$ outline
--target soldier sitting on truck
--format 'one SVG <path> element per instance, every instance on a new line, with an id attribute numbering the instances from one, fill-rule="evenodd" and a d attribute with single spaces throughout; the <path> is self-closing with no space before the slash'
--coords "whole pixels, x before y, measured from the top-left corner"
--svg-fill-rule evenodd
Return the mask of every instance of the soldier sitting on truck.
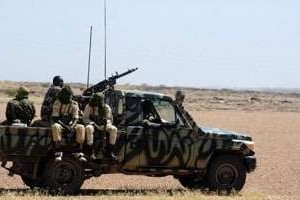
<path id="1" fill-rule="evenodd" d="M 17 91 L 16 97 L 12 100 L 8 102 L 6 109 L 6 118 L 8 119 L 1 124 L 6 125 L 11 125 L 15 123 L 20 123 L 24 124 L 28 126 L 32 123 L 31 122 L 35 115 L 35 108 L 33 102 L 28 99 L 29 91 L 28 89 L 24 87 L 20 87 Z"/>
<path id="2" fill-rule="evenodd" d="M 59 76 L 55 76 L 53 79 L 53 83 L 47 91 L 42 104 L 41 109 L 41 119 L 33 122 L 32 127 L 50 127 L 51 121 L 51 117 L 53 104 L 57 98 L 58 94 L 63 86 L 64 83 L 63 79 Z"/>
<path id="3" fill-rule="evenodd" d="M 41 119 L 44 121 L 50 122 L 51 119 L 52 109 L 54 103 L 57 98 L 58 94 L 61 90 L 64 84 L 63 78 L 59 76 L 55 76 L 53 79 L 53 83 L 47 91 L 42 104 L 41 109 Z"/>
<path id="4" fill-rule="evenodd" d="M 76 137 L 76 141 L 79 146 L 80 150 L 81 151 L 83 144 L 85 140 L 85 129 L 84 125 L 78 124 L 79 114 L 79 108 L 77 102 L 73 101 L 72 98 L 73 93 L 70 87 L 66 86 L 61 89 L 58 95 L 58 99 L 54 102 L 52 112 L 52 132 L 53 140 L 55 144 L 55 161 L 62 161 L 63 152 L 61 150 L 62 132 L 73 133 L 75 128 Z M 86 161 L 83 153 L 79 152 L 80 153 L 76 153 L 80 161 Z"/>
<path id="5" fill-rule="evenodd" d="M 90 101 L 86 106 L 84 110 L 83 120 L 86 125 L 86 130 L 87 144 L 92 148 L 95 129 L 102 132 L 106 130 L 109 134 L 109 141 L 107 145 L 106 154 L 106 156 L 109 160 L 113 161 L 117 161 L 118 160 L 113 151 L 116 142 L 117 136 L 117 129 L 113 124 L 113 118 L 110 106 L 106 104 L 105 103 L 105 98 L 103 93 L 99 92 L 94 94 L 90 100 Z M 92 159 L 95 158 L 94 151 L 91 156 Z"/>

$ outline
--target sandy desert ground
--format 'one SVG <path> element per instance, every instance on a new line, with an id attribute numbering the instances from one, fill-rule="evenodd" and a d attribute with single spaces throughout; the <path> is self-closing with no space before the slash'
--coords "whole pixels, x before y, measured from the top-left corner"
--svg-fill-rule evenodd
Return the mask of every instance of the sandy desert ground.
<path id="1" fill-rule="evenodd" d="M 187 90 L 187 101 L 186 106 L 198 123 L 205 127 L 218 127 L 218 128 L 251 134 L 256 144 L 256 153 L 258 160 L 258 166 L 256 171 L 248 175 L 246 184 L 240 195 L 243 197 L 252 194 L 262 195 L 262 199 L 272 197 L 275 199 L 300 199 L 300 105 L 300 96 L 296 93 L 280 93 L 256 92 L 238 91 L 240 92 L 218 91 L 212 90 L 208 91 L 196 90 L 192 91 Z M 114 193 L 118 195 L 125 195 L 128 191 L 142 195 L 148 192 L 161 191 L 168 197 L 172 196 L 172 192 L 185 192 L 185 190 L 176 180 L 171 177 L 159 178 L 152 178 L 140 176 L 129 176 L 117 174 L 118 175 L 104 175 L 99 178 L 94 178 L 87 181 L 82 188 L 87 189 L 93 189 L 88 191 L 95 191 L 103 194 Z M 17 188 L 26 188 L 18 176 L 8 178 L 6 170 L 0 169 L 0 190 L 5 192 Z M 0 120 L 4 119 L 6 101 L 10 98 L 4 95 L 0 100 Z M 33 95 L 36 103 L 37 110 L 39 110 L 41 99 L 38 95 Z M 168 89 L 164 88 L 162 92 L 172 94 L 174 89 Z"/>

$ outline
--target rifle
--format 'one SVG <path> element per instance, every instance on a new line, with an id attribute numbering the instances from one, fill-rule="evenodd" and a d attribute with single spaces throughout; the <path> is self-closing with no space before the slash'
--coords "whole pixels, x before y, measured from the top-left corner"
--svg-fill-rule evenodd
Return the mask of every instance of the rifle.
<path id="1" fill-rule="evenodd" d="M 117 73 L 117 71 L 115 75 L 113 75 L 107 79 L 103 80 L 92 86 L 88 88 L 83 92 L 83 96 L 90 96 L 95 93 L 98 92 L 102 92 L 106 90 L 107 89 L 111 88 L 116 84 L 116 80 L 129 74 L 137 70 L 139 68 L 131 68 L 133 69 L 129 69 L 125 72 L 120 74 Z"/>
<path id="2" fill-rule="evenodd" d="M 61 126 L 67 131 L 65 132 L 68 139 L 70 142 L 70 139 L 74 136 L 75 132 L 75 131 L 72 127 L 67 125 L 60 120 L 58 120 L 57 123 L 61 125 Z"/>

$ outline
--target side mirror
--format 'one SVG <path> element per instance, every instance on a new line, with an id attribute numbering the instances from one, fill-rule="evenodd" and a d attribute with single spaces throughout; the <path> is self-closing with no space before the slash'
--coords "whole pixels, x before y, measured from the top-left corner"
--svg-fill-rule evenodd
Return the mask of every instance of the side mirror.
<path id="1" fill-rule="evenodd" d="M 141 125 L 145 128 L 149 127 L 149 125 L 148 121 L 144 120 Z"/>
<path id="2" fill-rule="evenodd" d="M 175 122 L 168 122 L 162 123 L 162 126 L 167 127 L 174 127 L 174 128 L 178 126 L 180 124 L 180 120 L 178 119 L 176 119 Z"/>

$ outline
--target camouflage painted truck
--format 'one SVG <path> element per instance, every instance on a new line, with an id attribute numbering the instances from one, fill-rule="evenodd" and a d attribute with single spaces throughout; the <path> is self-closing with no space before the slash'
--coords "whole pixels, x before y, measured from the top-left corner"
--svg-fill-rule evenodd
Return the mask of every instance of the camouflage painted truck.
<path id="1" fill-rule="evenodd" d="M 118 128 L 117 148 L 115 152 L 120 162 L 112 164 L 107 161 L 101 152 L 105 150 L 106 138 L 105 133 L 95 134 L 94 143 L 96 149 L 98 149 L 97 160 L 90 159 L 86 162 L 80 162 L 75 155 L 76 149 L 71 149 L 74 142 L 74 136 L 64 134 L 65 153 L 61 162 L 54 162 L 53 144 L 51 134 L 51 128 L 45 127 L 0 126 L 0 157 L 3 167 L 9 170 L 9 174 L 16 174 L 21 176 L 25 184 L 32 188 L 38 187 L 61 192 L 65 194 L 72 194 L 77 193 L 85 180 L 92 177 L 97 177 L 103 174 L 123 173 L 129 175 L 144 175 L 153 177 L 174 176 L 184 187 L 192 189 L 209 188 L 213 190 L 238 191 L 242 189 L 245 183 L 247 173 L 252 172 L 256 167 L 256 161 L 253 142 L 251 137 L 233 132 L 228 132 L 217 129 L 199 127 L 187 111 L 182 107 L 177 105 L 171 97 L 156 93 L 115 90 L 108 90 L 106 94 L 106 101 L 112 108 L 115 124 Z M 146 101 L 152 103 L 155 117 L 155 126 L 145 122 L 143 105 Z M 89 154 L 86 147 L 85 154 Z"/>

